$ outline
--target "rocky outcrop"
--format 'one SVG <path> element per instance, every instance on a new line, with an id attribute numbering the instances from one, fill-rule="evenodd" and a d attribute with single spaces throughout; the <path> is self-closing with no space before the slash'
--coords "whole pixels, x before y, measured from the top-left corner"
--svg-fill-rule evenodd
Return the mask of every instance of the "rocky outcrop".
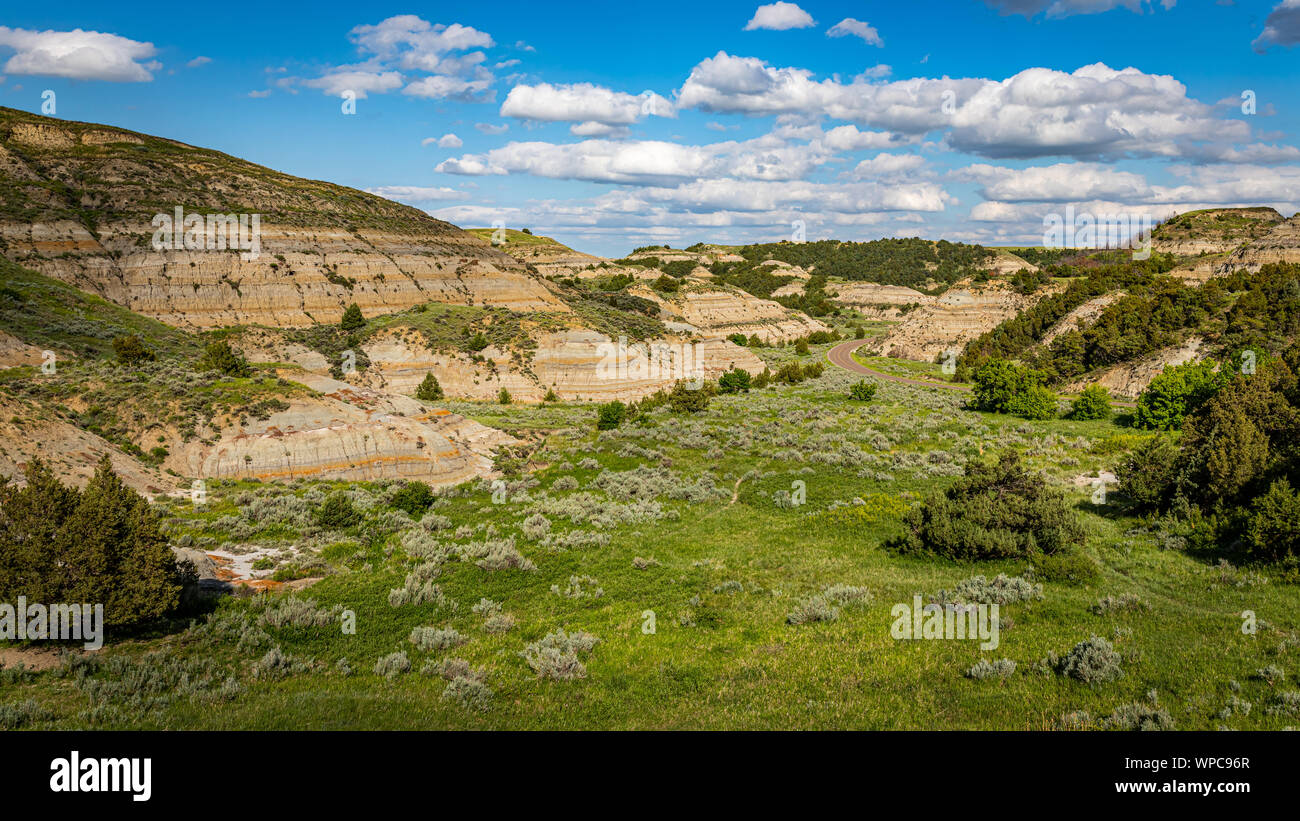
<path id="1" fill-rule="evenodd" d="M 20 483 L 23 470 L 30 461 L 39 458 L 49 466 L 62 481 L 85 487 L 103 456 L 108 455 L 114 470 L 128 485 L 149 496 L 165 493 L 177 487 L 178 480 L 143 464 L 101 437 L 67 422 L 54 418 L 40 406 L 0 395 L 0 481 L 9 476 Z"/>
<path id="2" fill-rule="evenodd" d="M 1284 218 L 1271 207 L 1208 209 L 1183 213 L 1166 221 L 1154 229 L 1151 236 L 1152 250 L 1184 257 L 1225 253 L 1233 251 L 1264 236 Z"/>
<path id="3" fill-rule="evenodd" d="M 412 395 L 427 373 L 434 374 L 447 396 L 492 401 L 504 387 L 515 401 L 540 402 L 549 390 L 563 400 L 630 401 L 672 387 L 677 380 L 701 377 L 710 380 L 735 367 L 757 374 L 765 365 L 750 351 L 719 338 L 700 340 L 671 336 L 639 344 L 630 341 L 621 353 L 617 340 L 590 330 L 574 329 L 540 335 L 524 366 L 517 366 L 506 352 L 490 347 L 480 352 L 479 362 L 462 353 L 437 353 L 399 333 L 381 334 L 364 346 L 371 366 L 356 377 L 360 384 L 399 394 Z"/>
<path id="4" fill-rule="evenodd" d="M 178 446 L 165 464 L 181 474 L 203 478 L 253 478 L 266 481 L 317 478 L 358 480 L 409 479 L 436 485 L 456 484 L 491 473 L 493 449 L 517 442 L 511 436 L 444 410 L 432 409 L 413 399 L 384 393 L 317 375 L 294 372 L 284 374 L 320 393 L 319 397 L 295 398 L 288 409 L 223 432 L 221 438 L 211 446 L 198 441 Z"/>
<path id="5" fill-rule="evenodd" d="M 1204 343 L 1200 337 L 1192 337 L 1182 344 L 1161 350 L 1131 363 L 1121 363 L 1088 375 L 1065 386 L 1063 390 L 1068 393 L 1078 392 L 1093 384 L 1099 384 L 1108 389 L 1113 396 L 1124 398 L 1136 398 L 1164 368 L 1193 361 L 1199 358 L 1199 353 Z"/>
<path id="6" fill-rule="evenodd" d="M 799 311 L 789 309 L 774 301 L 761 299 L 739 289 L 723 285 L 701 284 L 674 294 L 661 294 L 643 286 L 632 289 L 635 294 L 658 303 L 669 320 L 677 322 L 706 337 L 725 337 L 732 334 L 756 335 L 766 343 L 779 343 L 805 336 L 812 332 L 829 330 L 828 326 Z"/>
<path id="7" fill-rule="evenodd" d="M 1125 295 L 1123 292 L 1113 292 L 1087 301 L 1075 308 L 1064 316 L 1047 331 L 1039 341 L 1041 346 L 1048 346 L 1060 335 L 1072 330 L 1079 330 L 1094 320 L 1110 305 Z"/>
<path id="8" fill-rule="evenodd" d="M 495 229 L 470 229 L 470 233 L 491 243 L 496 236 L 494 247 L 521 263 L 530 266 L 543 276 L 576 276 L 593 273 L 585 270 L 591 266 L 596 266 L 609 261 L 604 258 L 577 251 L 549 237 L 533 235 L 513 230 L 504 230 L 504 237 Z"/>
<path id="9" fill-rule="evenodd" d="M 834 302 L 855 307 L 876 306 L 929 305 L 936 302 L 938 298 L 906 287 L 865 282 L 846 282 L 827 286 L 826 290 L 831 294 Z"/>
<path id="10" fill-rule="evenodd" d="M 1263 236 L 1232 252 L 1216 269 L 1217 273 L 1226 274 L 1240 270 L 1257 271 L 1264 265 L 1272 263 L 1300 263 L 1300 213 L 1288 219 L 1277 223 Z"/>
<path id="11" fill-rule="evenodd" d="M 984 264 L 983 270 L 994 276 L 1006 276 L 1013 275 L 1021 270 L 1027 270 L 1033 272 L 1037 271 L 1039 267 L 1004 249 L 991 249 L 995 255 Z"/>
<path id="12" fill-rule="evenodd" d="M 960 351 L 966 343 L 1018 313 L 1039 299 L 1046 291 L 1042 290 L 1031 296 L 1024 296 L 997 283 L 981 288 L 959 284 L 932 301 L 906 313 L 884 338 L 869 345 L 877 352 L 887 356 L 924 361 L 933 361 L 945 351 Z"/>
<path id="13" fill-rule="evenodd" d="M 513 260 L 469 235 L 431 237 L 366 230 L 262 224 L 258 259 L 244 259 L 238 250 L 152 250 L 148 223 L 116 223 L 100 226 L 95 236 L 77 222 L 0 224 L 0 233 L 7 255 L 29 268 L 64 281 L 144 315 L 178 327 L 202 328 L 246 324 L 288 327 L 337 322 L 347 305 L 357 303 L 366 316 L 391 313 L 428 302 L 499 306 L 520 311 L 543 310 L 565 312 L 568 306 Z"/>
<path id="14" fill-rule="evenodd" d="M 357 303 L 367 316 L 390 313 L 430 301 L 564 312 L 569 309 L 536 274 L 483 240 L 411 207 L 346 187 L 293 177 L 214 151 L 110 127 L 59 120 L 0 107 L 0 180 L 6 191 L 0 214 L 0 251 L 12 261 L 177 327 L 204 328 L 242 324 L 298 326 L 337 321 L 348 304 Z M 195 216 L 215 219 L 201 234 L 183 220 Z M 217 223 L 223 214 L 236 216 L 236 226 Z"/>

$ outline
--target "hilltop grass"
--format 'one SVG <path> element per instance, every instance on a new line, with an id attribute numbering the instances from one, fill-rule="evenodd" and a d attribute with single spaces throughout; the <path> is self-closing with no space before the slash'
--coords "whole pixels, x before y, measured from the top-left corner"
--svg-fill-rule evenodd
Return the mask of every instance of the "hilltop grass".
<path id="1" fill-rule="evenodd" d="M 1157 525 L 1126 515 L 1121 500 L 1094 507 L 1090 488 L 1072 480 L 1111 466 L 1133 444 L 1113 422 L 1029 422 L 962 410 L 959 396 L 886 382 L 870 404 L 849 403 L 844 390 L 858 376 L 832 370 L 802 385 L 715 398 L 704 413 L 682 417 L 654 410 L 649 424 L 596 434 L 591 404 L 479 407 L 479 417 L 502 427 L 550 432 L 534 459 L 536 473 L 506 473 L 503 500 L 488 481 L 439 495 L 432 531 L 391 516 L 392 483 L 216 483 L 206 510 L 179 499 L 162 505 L 169 533 L 204 548 L 292 544 L 316 556 L 282 557 L 280 567 L 314 561 L 327 577 L 296 597 L 323 616 L 313 627 L 258 625 L 266 608 L 283 599 L 225 599 L 198 629 L 113 645 L 104 654 L 158 667 L 152 649 L 186 669 L 215 665 L 214 682 L 231 676 L 238 685 L 221 695 L 200 687 L 145 706 L 127 693 L 102 697 L 98 709 L 57 670 L 0 688 L 0 704 L 34 698 L 51 715 L 31 726 L 238 729 L 489 728 L 692 728 L 1051 729 L 1065 715 L 1085 710 L 1097 723 L 1123 705 L 1155 699 L 1180 729 L 1277 729 L 1297 723 L 1284 696 L 1297 670 L 1300 588 L 1266 581 L 1267 571 L 1230 568 L 1168 546 Z M 1083 553 L 1098 575 L 1082 585 L 1043 577 L 1044 599 L 1004 606 L 1000 647 L 983 653 L 973 641 L 894 641 L 890 609 L 977 575 L 1026 574 L 1028 562 L 959 563 L 893 555 L 881 545 L 901 529 L 901 514 L 972 461 L 1006 448 L 1014 449 L 1067 492 L 1089 536 Z M 391 606 L 387 598 L 423 560 L 411 550 L 508 538 L 536 569 L 481 569 L 472 560 L 447 558 L 436 580 L 445 602 Z M 559 629 L 592 633 L 601 641 L 580 656 L 587 677 L 567 682 L 539 678 L 520 654 L 525 645 Z M 1117 681 L 1092 686 L 1034 668 L 1049 653 L 1062 654 L 1094 634 L 1114 643 L 1125 674 Z M 480 670 L 493 695 L 482 712 L 443 695 L 445 680 L 419 672 L 427 660 L 451 657 Z M 786 617 L 799 602 L 833 584 L 869 590 L 870 602 L 842 605 L 837 620 L 793 626 Z M 364 510 L 368 524 L 349 532 L 318 528 L 305 510 L 333 489 L 346 490 Z M 578 510 L 586 497 L 600 516 L 633 517 L 601 527 L 550 512 L 547 536 L 526 524 L 540 510 Z M 419 626 L 452 627 L 468 641 L 449 650 L 421 651 L 407 638 Z M 965 673 L 980 659 L 1013 659 L 1017 670 L 1004 680 L 977 681 Z M 485 597 L 497 602 L 515 626 L 491 633 L 471 606 Z M 400 649 L 413 668 L 389 681 L 374 672 L 376 661 Z M 356 613 L 356 634 L 345 635 L 329 612 L 340 607 Z M 797 481 L 806 485 L 807 504 L 792 507 L 781 502 Z M 1263 619 L 1257 635 L 1243 635 L 1241 613 L 1248 609 Z M 1142 607 L 1106 609 L 1098 601 L 1127 595 Z M 1255 675 L 1273 664 L 1289 677 L 1272 685 Z M 573 532 L 609 543 L 564 543 Z M 646 611 L 653 611 L 656 631 L 644 634 Z M 89 676 L 112 683 L 116 674 L 102 670 Z"/>
<path id="2" fill-rule="evenodd" d="M 561 243 L 549 237 L 523 233 L 521 230 L 511 229 L 505 229 L 505 244 L 540 245 L 551 245 L 563 247 Z M 494 233 L 499 229 L 486 228 L 472 228 L 465 231 L 491 243 Z"/>

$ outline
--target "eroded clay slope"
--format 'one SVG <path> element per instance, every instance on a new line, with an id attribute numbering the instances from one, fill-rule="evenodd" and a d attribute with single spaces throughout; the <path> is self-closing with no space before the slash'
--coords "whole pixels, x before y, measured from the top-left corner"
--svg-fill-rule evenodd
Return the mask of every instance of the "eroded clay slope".
<path id="1" fill-rule="evenodd" d="M 519 262 L 471 234 L 410 207 L 345 187 L 293 177 L 213 151 L 109 127 L 57 120 L 0 108 L 0 181 L 6 193 L 0 216 L 0 250 L 12 260 L 168 324 L 198 328 L 237 324 L 295 326 L 337 321 L 348 304 L 356 302 L 368 316 L 394 312 L 428 301 L 501 306 L 517 310 L 567 311 L 567 306 Z M 174 216 L 177 206 L 185 213 L 247 215 L 260 217 L 260 248 L 208 250 L 180 248 L 154 249 L 155 216 Z"/>
<path id="2" fill-rule="evenodd" d="M 883 355 L 922 361 L 933 361 L 945 351 L 960 351 L 966 343 L 1030 306 L 1046 293 L 1048 289 L 1042 289 L 1031 296 L 1022 295 L 1001 283 L 994 282 L 982 287 L 960 284 L 927 304 L 903 314 L 901 318 L 880 341 L 871 343 L 872 348 Z"/>
<path id="3" fill-rule="evenodd" d="M 504 387 L 515 401 L 540 402 L 550 390 L 562 400 L 631 401 L 671 387 L 679 380 L 702 377 L 711 380 L 736 367 L 757 374 L 765 368 L 761 360 L 747 349 L 720 338 L 701 339 L 682 336 L 668 336 L 642 343 L 630 340 L 621 355 L 616 340 L 597 332 L 579 328 L 538 335 L 535 346 L 522 366 L 509 353 L 491 346 L 481 351 L 477 360 L 462 352 L 434 352 L 416 338 L 396 332 L 377 335 L 364 346 L 371 365 L 355 378 L 361 384 L 397 394 L 412 395 L 428 373 L 434 374 L 447 397 L 493 400 Z"/>
<path id="4" fill-rule="evenodd" d="M 367 389 L 319 375 L 294 372 L 292 378 L 319 392 L 320 396 L 293 399 L 288 409 L 274 413 L 264 420 L 250 419 L 247 423 L 223 432 L 219 440 L 210 446 L 197 441 L 182 445 L 166 464 L 185 476 L 271 480 L 310 478 L 363 480 L 386 479 L 420 480 L 435 485 L 454 484 L 490 474 L 494 448 L 517 443 L 511 436 L 444 410 L 432 410 L 416 400 Z"/>

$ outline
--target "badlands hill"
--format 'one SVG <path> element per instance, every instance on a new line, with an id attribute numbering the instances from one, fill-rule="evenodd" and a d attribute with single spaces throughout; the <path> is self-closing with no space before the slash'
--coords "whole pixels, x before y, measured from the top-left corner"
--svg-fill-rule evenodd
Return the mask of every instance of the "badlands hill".
<path id="1" fill-rule="evenodd" d="M 0 478 L 16 476 L 33 457 L 47 461 L 63 479 L 83 484 L 104 455 L 131 486 L 152 495 L 190 489 L 192 479 L 289 480 L 299 478 L 354 479 L 412 478 L 440 485 L 491 474 L 495 449 L 516 444 L 514 437 L 407 397 L 369 390 L 283 363 L 260 364 L 235 377 L 208 371 L 198 365 L 210 336 L 174 328 L 0 258 Z M 123 363 L 115 354 L 114 340 L 128 336 L 139 339 L 150 358 Z"/>
<path id="2" fill-rule="evenodd" d="M 710 379 L 733 367 L 761 371 L 759 358 L 723 338 L 725 330 L 681 322 L 679 314 L 619 289 L 574 287 L 548 279 L 535 265 L 494 248 L 490 242 L 404 205 L 329 183 L 299 179 L 213 151 L 106 126 L 67 122 L 0 108 L 0 377 L 0 475 L 13 476 L 35 456 L 53 463 L 62 476 L 81 482 L 104 454 L 134 486 L 153 494 L 184 490 L 191 479 L 414 478 L 442 485 L 491 474 L 496 449 L 520 444 L 513 437 L 411 397 L 430 372 L 439 379 L 448 398 L 495 399 L 503 387 L 518 401 L 541 401 L 549 391 L 565 399 L 634 399 L 669 387 L 681 376 L 669 368 L 645 368 L 652 345 L 690 352 L 694 369 Z M 156 234 L 179 209 L 183 215 L 243 215 L 245 230 L 224 237 L 256 241 L 213 247 L 191 243 Z M 222 375 L 199 364 L 206 346 L 220 339 L 253 363 L 246 374 Z M 629 367 L 601 369 L 619 337 L 645 345 L 628 351 Z M 127 362 L 115 352 L 114 341 L 129 336 L 140 339 L 148 357 Z M 338 320 L 355 303 L 365 316 L 363 326 L 343 331 Z M 763 321 L 741 310 L 738 322 Z"/>
<path id="3" fill-rule="evenodd" d="M 1210 358 L 1219 361 L 1233 360 L 1248 348 L 1262 355 L 1277 354 L 1300 334 L 1294 318 L 1300 310 L 1300 215 L 1286 218 L 1272 208 L 1225 208 L 1188 212 L 1166 221 L 1152 232 L 1152 256 L 1146 261 L 1134 261 L 1130 252 L 1106 251 L 1062 256 L 1039 272 L 1049 280 L 1037 287 L 1021 309 L 966 344 L 961 361 L 972 366 L 988 355 L 1022 359 L 1056 376 L 1062 389 L 1075 391 L 1099 383 L 1118 396 L 1135 397 L 1167 366 Z"/>
<path id="4" fill-rule="evenodd" d="M 341 186 L 296 178 L 218 152 L 107 126 L 63 121 L 0 107 L 0 251 L 11 260 L 153 318 L 178 327 L 204 328 L 254 323 L 290 327 L 337 321 L 348 304 L 357 303 L 367 314 L 388 313 L 431 301 L 493 305 L 522 310 L 564 309 L 563 304 L 515 260 L 468 233 L 413 208 Z M 237 251 L 154 250 L 155 216 L 173 215 L 178 207 L 185 213 L 260 215 L 260 249 L 254 260 Z"/>

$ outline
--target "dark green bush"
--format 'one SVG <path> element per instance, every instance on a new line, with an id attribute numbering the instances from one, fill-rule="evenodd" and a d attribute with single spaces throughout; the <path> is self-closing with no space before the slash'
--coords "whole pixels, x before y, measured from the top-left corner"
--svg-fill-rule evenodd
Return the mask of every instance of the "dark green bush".
<path id="1" fill-rule="evenodd" d="M 993 464 L 973 462 L 966 467 L 965 475 L 945 491 L 933 494 L 904 517 L 906 532 L 890 544 L 901 552 L 936 554 L 955 559 L 994 559 L 1063 553 L 1084 543 L 1084 533 L 1082 527 L 1060 491 L 1049 487 L 1043 477 L 1027 472 L 1014 452 L 1007 451 Z"/>

